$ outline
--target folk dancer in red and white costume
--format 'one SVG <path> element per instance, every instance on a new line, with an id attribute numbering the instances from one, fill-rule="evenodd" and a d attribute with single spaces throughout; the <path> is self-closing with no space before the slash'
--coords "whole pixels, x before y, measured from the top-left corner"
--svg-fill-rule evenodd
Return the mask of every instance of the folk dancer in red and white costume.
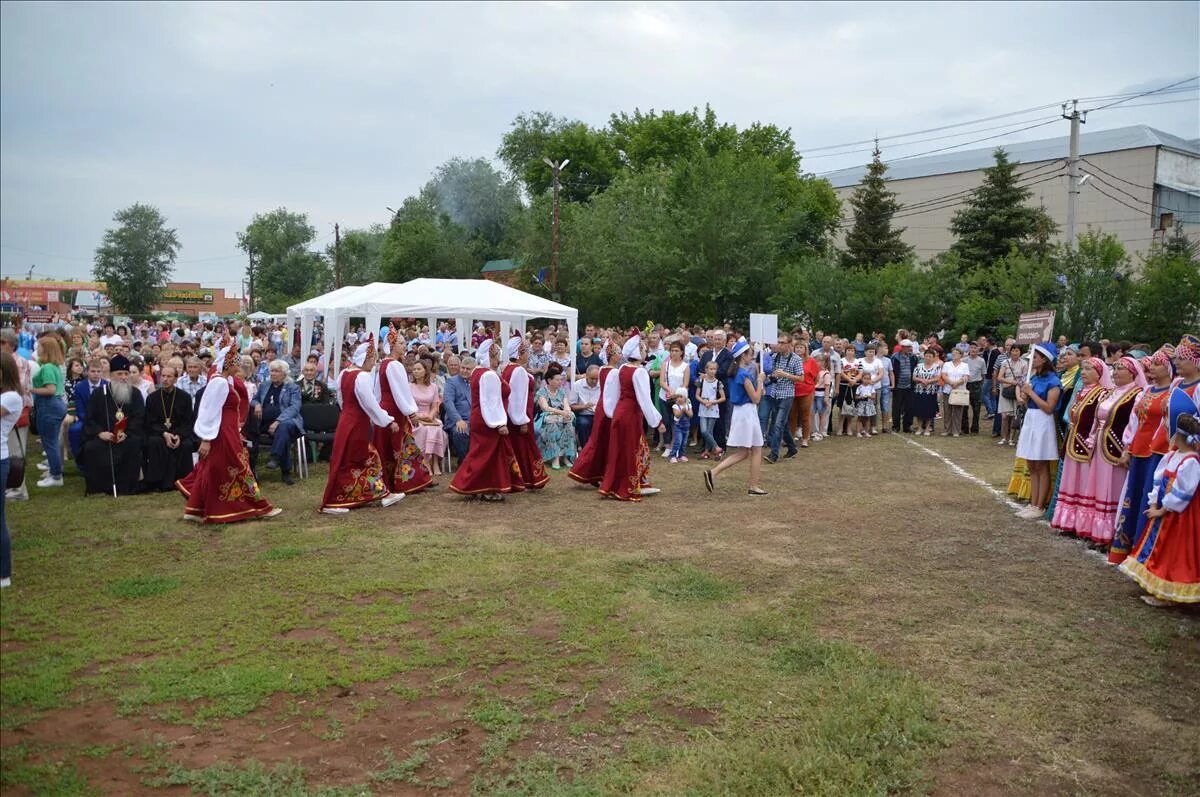
<path id="1" fill-rule="evenodd" d="M 400 359 L 403 351 L 398 330 L 390 325 L 386 343 L 389 356 L 381 361 L 374 377 L 374 392 L 383 410 L 393 418 L 400 431 L 393 433 L 389 426 L 376 426 L 374 432 L 374 444 L 381 458 L 385 483 L 391 492 L 409 494 L 418 492 L 433 485 L 431 474 L 424 464 L 422 451 L 415 442 L 413 434 L 413 418 L 417 411 L 406 369 Z"/>
<path id="2" fill-rule="evenodd" d="M 628 362 L 608 374 L 604 381 L 603 410 L 610 419 L 608 434 L 607 460 L 599 489 L 601 495 L 624 501 L 639 501 L 645 496 L 658 493 L 660 489 L 650 486 L 649 475 L 650 454 L 644 435 L 644 424 L 658 428 L 661 433 L 665 433 L 665 427 L 653 400 L 649 376 L 643 365 L 644 345 L 637 329 L 632 331 L 621 351 Z"/>
<path id="3" fill-rule="evenodd" d="M 241 433 L 250 409 L 248 389 L 240 376 L 240 354 L 235 341 L 227 337 L 216 356 L 195 417 L 193 432 L 200 440 L 197 465 L 186 477 L 176 482 L 176 487 L 186 498 L 184 518 L 189 521 L 216 524 L 276 516 L 283 511 L 267 502 L 250 467 L 248 454 Z"/>
<path id="4" fill-rule="evenodd" d="M 599 351 L 606 364 L 601 366 L 599 375 L 600 397 L 595 410 L 592 431 L 587 443 L 580 452 L 568 473 L 569 477 L 578 482 L 594 486 L 599 486 L 606 468 L 610 426 L 611 420 L 604 410 L 605 381 L 609 373 L 619 367 L 622 357 L 620 346 L 609 339 L 603 342 Z"/>
<path id="5" fill-rule="evenodd" d="M 520 470 L 522 482 L 527 489 L 542 489 L 549 481 L 533 426 L 535 381 L 533 377 L 523 366 L 528 363 L 529 355 L 528 345 L 520 333 L 515 333 L 507 343 L 507 355 L 509 362 L 501 373 L 501 379 L 509 386 L 509 393 L 506 403 L 511 444 Z"/>
<path id="6" fill-rule="evenodd" d="M 511 445 L 506 404 L 510 389 L 495 371 L 499 363 L 499 349 L 491 339 L 484 339 L 476 350 L 477 365 L 469 377 L 471 393 L 471 407 L 469 423 L 470 443 L 467 454 L 452 478 L 449 489 L 456 493 L 489 501 L 503 501 L 504 494 L 524 491 L 525 489 Z"/>
<path id="7" fill-rule="evenodd" d="M 327 514 L 346 514 L 351 510 L 380 500 L 384 507 L 394 505 L 404 497 L 404 493 L 391 493 L 384 479 L 382 462 L 373 442 L 373 424 L 388 429 L 393 434 L 399 433 L 399 425 L 380 406 L 374 392 L 374 378 L 371 372 L 375 364 L 375 348 L 372 334 L 356 348 L 352 363 L 339 377 L 338 400 L 341 410 L 335 434 L 327 484 L 319 510 Z"/>

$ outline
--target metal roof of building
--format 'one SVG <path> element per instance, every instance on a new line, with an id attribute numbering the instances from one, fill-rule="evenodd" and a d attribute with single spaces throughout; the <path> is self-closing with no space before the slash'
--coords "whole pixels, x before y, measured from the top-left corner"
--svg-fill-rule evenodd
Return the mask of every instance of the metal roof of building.
<path id="1" fill-rule="evenodd" d="M 984 148 L 888 162 L 887 179 L 893 181 L 984 169 L 994 164 L 993 152 L 998 148 L 1003 148 L 1012 160 L 1027 164 L 1064 158 L 1068 155 L 1069 137 L 1063 137 L 997 145 Z M 1156 146 L 1200 156 L 1200 148 L 1197 141 L 1190 141 L 1144 125 L 1138 125 L 1107 130 L 1081 133 L 1079 149 L 1082 156 Z M 851 187 L 859 184 L 866 172 L 866 164 L 832 172 L 825 176 L 835 188 Z"/>
<path id="2" fill-rule="evenodd" d="M 500 260 L 495 260 L 487 261 L 481 269 L 481 273 L 487 273 L 511 271 L 517 269 L 518 265 L 511 259 L 504 259 Z"/>

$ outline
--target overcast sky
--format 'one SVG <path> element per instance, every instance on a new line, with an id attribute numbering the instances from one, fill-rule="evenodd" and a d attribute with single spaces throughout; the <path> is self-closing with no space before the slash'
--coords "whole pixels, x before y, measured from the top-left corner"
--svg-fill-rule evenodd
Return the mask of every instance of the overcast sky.
<path id="1" fill-rule="evenodd" d="M 94 251 L 116 210 L 138 201 L 158 206 L 183 242 L 175 277 L 239 293 L 244 261 L 234 238 L 254 214 L 282 206 L 307 213 L 321 244 L 332 239 L 335 220 L 345 229 L 380 222 L 451 156 L 492 156 L 517 113 L 543 109 L 600 126 L 615 110 L 685 109 L 710 103 L 724 122 L 771 122 L 790 129 L 801 150 L 987 117 L 1062 100 L 1155 88 L 1200 73 L 1200 3 L 797 4 L 599 3 L 182 4 L 2 3 L 0 14 L 0 273 L 18 277 L 36 263 L 35 276 L 89 279 Z M 1194 91 L 1125 103 L 1191 101 L 1097 112 L 1084 131 L 1144 123 L 1187 138 L 1200 136 L 1200 112 Z M 864 161 L 865 154 L 805 159 L 805 169 L 818 173 Z M 1011 141 L 1067 134 L 1064 122 L 1013 136 Z M 951 139 L 886 150 L 898 156 L 954 144 Z M 975 126 L 1044 118 L 1046 110 Z"/>

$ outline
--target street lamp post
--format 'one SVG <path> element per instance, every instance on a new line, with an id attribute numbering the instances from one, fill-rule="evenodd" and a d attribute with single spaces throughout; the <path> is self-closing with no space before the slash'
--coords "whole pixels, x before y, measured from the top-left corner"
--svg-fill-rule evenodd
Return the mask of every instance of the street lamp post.
<path id="1" fill-rule="evenodd" d="M 543 158 L 544 162 L 553 170 L 553 202 L 551 256 L 551 279 L 552 291 L 557 299 L 559 289 L 558 276 L 558 248 L 560 173 L 569 163 L 569 158 L 556 163 L 548 158 Z"/>

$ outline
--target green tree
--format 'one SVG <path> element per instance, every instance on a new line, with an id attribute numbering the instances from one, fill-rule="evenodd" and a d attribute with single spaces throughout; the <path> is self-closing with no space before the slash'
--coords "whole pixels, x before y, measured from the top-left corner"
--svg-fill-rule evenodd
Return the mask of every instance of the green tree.
<path id="1" fill-rule="evenodd" d="M 367 229 L 353 229 L 345 231 L 341 237 L 341 282 L 343 286 L 360 286 L 381 280 L 381 252 L 387 229 L 384 225 L 376 224 Z M 330 242 L 323 251 L 322 262 L 324 267 L 314 282 L 313 293 L 327 292 L 336 288 L 335 281 L 336 242 Z"/>
<path id="2" fill-rule="evenodd" d="M 515 182 L 494 168 L 487 160 L 480 158 L 472 160 L 454 158 L 439 167 L 425 189 L 435 200 L 437 210 L 479 241 L 480 254 L 487 260 L 496 255 L 516 217 L 522 210 L 519 189 Z"/>
<path id="3" fill-rule="evenodd" d="M 850 317 L 850 298 L 860 290 L 862 280 L 858 271 L 844 267 L 835 253 L 828 252 L 803 257 L 782 267 L 775 296 L 775 309 L 783 316 L 795 319 L 811 328 L 824 330 L 845 329 L 847 324 L 856 325 L 858 320 Z"/>
<path id="4" fill-rule="evenodd" d="M 113 219 L 119 226 L 106 231 L 101 244 L 96 250 L 92 274 L 96 280 L 105 283 L 107 295 L 114 305 L 129 314 L 144 314 L 159 300 L 162 291 L 172 275 L 178 251 L 181 247 L 174 229 L 167 228 L 165 219 L 155 207 L 138 203 L 116 212 Z"/>
<path id="5" fill-rule="evenodd" d="M 845 239 L 847 264 L 870 271 L 880 269 L 886 265 L 903 261 L 911 256 L 913 249 L 902 240 L 904 229 L 892 227 L 893 217 L 901 206 L 894 193 L 887 188 L 885 176 L 888 167 L 881 159 L 881 152 L 876 144 L 872 159 L 862 183 L 853 193 L 850 200 L 855 220 Z"/>
<path id="6" fill-rule="evenodd" d="M 317 287 L 327 281 L 327 267 L 321 255 L 308 249 L 316 235 L 316 230 L 308 223 L 307 214 L 291 212 L 282 207 L 265 214 L 256 214 L 249 225 L 237 235 L 238 246 L 250 256 L 251 264 L 247 270 L 248 283 L 252 286 L 253 310 L 261 309 L 274 313 L 282 312 L 288 305 L 304 299 Z"/>
<path id="7" fill-rule="evenodd" d="M 1019 314 L 1032 310 L 1059 306 L 1062 296 L 1062 287 L 1058 278 L 1057 264 L 1053 261 L 1013 252 L 989 265 L 980 266 L 963 276 L 963 292 L 955 312 L 953 322 L 954 328 L 972 335 L 984 331 L 993 331 L 999 336 L 1015 333 Z"/>
<path id="8" fill-rule="evenodd" d="M 1002 148 L 994 152 L 995 165 L 984 170 L 984 182 L 969 195 L 963 208 L 955 213 L 950 228 L 956 239 L 951 248 L 959 256 L 964 269 L 991 265 L 1014 250 L 1024 253 L 1056 227 L 1043 209 L 1026 205 L 1033 192 L 1022 184 L 1016 171 L 1017 162 L 1010 161 Z"/>
<path id="9" fill-rule="evenodd" d="M 1064 297 L 1058 320 L 1059 331 L 1075 341 L 1108 337 L 1115 339 L 1124 336 L 1127 314 L 1133 290 L 1131 262 L 1117 236 L 1090 230 L 1079 238 L 1074 252 L 1064 245 L 1055 249 L 1054 262 L 1064 285 Z"/>
<path id="10" fill-rule="evenodd" d="M 547 192 L 553 184 L 553 172 L 543 159 L 548 158 L 555 163 L 570 158 L 569 167 L 560 174 L 562 201 L 580 202 L 607 188 L 620 169 L 617 151 L 608 132 L 604 130 L 594 130 L 581 121 L 573 121 L 544 112 L 518 115 L 509 131 L 504 136 L 497 154 L 508 170 L 522 182 L 531 198 Z"/>
<path id="11" fill-rule="evenodd" d="M 465 229 L 453 223 L 446 214 L 439 211 L 433 191 L 423 190 L 419 196 L 407 198 L 393 219 L 384 237 L 380 252 L 380 271 L 385 281 L 402 282 L 421 277 L 438 277 L 461 278 L 477 277 L 481 263 L 469 245 L 469 235 Z"/>
<path id="12" fill-rule="evenodd" d="M 668 276 L 679 264 L 669 204 L 669 172 L 663 169 L 621 174 L 607 190 L 586 204 L 568 204 L 561 209 L 560 262 L 559 282 L 563 301 L 579 308 L 584 317 L 601 323 L 623 325 L 652 319 L 661 320 L 683 315 L 678 300 L 669 287 Z M 520 239 L 522 267 L 519 287 L 530 290 L 535 275 L 544 268 L 548 283 L 550 276 L 550 198 L 542 197 L 533 202 Z"/>
<path id="13" fill-rule="evenodd" d="M 778 277 L 781 250 L 788 234 L 779 206 L 785 179 L 766 158 L 755 156 L 743 157 L 728 151 L 712 156 L 701 156 L 679 164 L 673 172 L 671 214 L 680 264 L 664 277 L 663 289 L 677 302 L 680 315 L 713 322 L 744 317 L 769 305 Z"/>
<path id="14" fill-rule="evenodd" d="M 1184 236 L 1181 226 L 1177 226 L 1174 235 L 1163 244 L 1156 246 L 1143 261 L 1142 267 L 1135 281 L 1129 316 L 1129 327 L 1131 334 L 1155 347 L 1166 342 L 1175 343 L 1186 333 L 1194 333 L 1200 326 L 1200 258 L 1197 253 L 1197 245 Z"/>

